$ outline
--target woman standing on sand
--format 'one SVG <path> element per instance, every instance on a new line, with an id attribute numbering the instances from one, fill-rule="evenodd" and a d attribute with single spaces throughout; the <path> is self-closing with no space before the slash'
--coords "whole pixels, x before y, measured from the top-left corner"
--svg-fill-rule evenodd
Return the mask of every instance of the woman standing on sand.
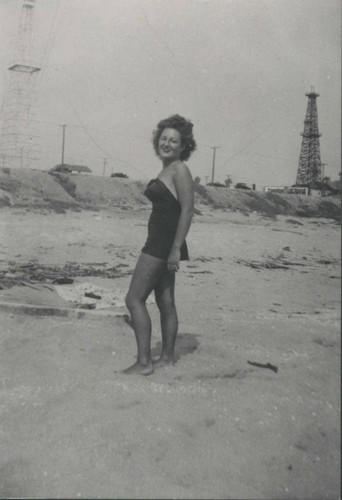
<path id="1" fill-rule="evenodd" d="M 137 361 L 134 365 L 124 371 L 124 373 L 136 373 L 149 376 L 154 370 L 154 366 L 174 363 L 174 350 L 178 327 L 178 320 L 174 297 L 175 273 L 179 268 L 179 260 L 189 260 L 185 239 L 192 221 L 194 206 L 194 191 L 191 173 L 183 161 L 188 159 L 197 146 L 192 133 L 192 123 L 179 115 L 174 115 L 159 122 L 153 138 L 153 146 L 164 167 L 156 178 L 151 180 L 144 193 L 152 202 L 153 209 L 148 224 L 148 237 L 137 262 L 126 299 L 126 305 L 130 312 L 138 350 Z M 152 361 L 150 345 L 151 341 L 151 320 L 146 307 L 146 300 L 153 289 L 160 314 L 162 341 L 161 357 L 156 361 Z"/>

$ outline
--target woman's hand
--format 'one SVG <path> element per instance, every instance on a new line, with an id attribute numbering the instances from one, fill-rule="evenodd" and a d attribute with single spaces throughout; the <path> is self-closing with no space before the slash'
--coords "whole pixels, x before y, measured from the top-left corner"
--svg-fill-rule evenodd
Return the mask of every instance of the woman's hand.
<path id="1" fill-rule="evenodd" d="M 174 272 L 178 271 L 179 267 L 180 255 L 181 253 L 179 248 L 172 248 L 168 258 L 167 264 L 167 268 L 169 270 L 167 271 Z"/>

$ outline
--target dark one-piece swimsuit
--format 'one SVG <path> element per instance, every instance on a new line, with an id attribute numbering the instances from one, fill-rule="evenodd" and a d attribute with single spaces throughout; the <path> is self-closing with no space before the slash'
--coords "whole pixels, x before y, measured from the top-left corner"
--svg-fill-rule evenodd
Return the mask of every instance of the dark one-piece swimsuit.
<path id="1" fill-rule="evenodd" d="M 151 180 L 146 187 L 144 194 L 152 203 L 152 210 L 148 224 L 148 236 L 142 252 L 166 261 L 171 251 L 177 229 L 181 211 L 181 207 L 179 202 L 172 193 L 162 181 L 157 178 Z M 180 260 L 189 260 L 189 255 L 185 240 L 180 249 L 181 253 Z"/>

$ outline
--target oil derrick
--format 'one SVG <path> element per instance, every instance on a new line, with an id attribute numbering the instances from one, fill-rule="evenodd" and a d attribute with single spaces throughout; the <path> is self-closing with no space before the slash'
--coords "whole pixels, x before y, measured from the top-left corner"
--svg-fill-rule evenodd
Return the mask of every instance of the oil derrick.
<path id="1" fill-rule="evenodd" d="M 303 136 L 297 174 L 296 185 L 304 185 L 311 188 L 321 180 L 321 164 L 319 138 L 321 135 L 318 130 L 318 122 L 317 105 L 316 100 L 319 95 L 314 90 L 312 86 L 310 92 L 306 94 L 308 98 L 307 110 L 304 125 L 304 131 L 301 135 Z"/>
<path id="2" fill-rule="evenodd" d="M 37 109 L 35 96 L 40 67 L 32 63 L 32 19 L 35 0 L 22 0 L 20 19 L 15 50 L 15 59 L 8 69 L 10 71 L 7 92 L 4 102 L 2 129 L 0 148 L 0 165 L 12 168 L 31 168 L 37 165 L 40 159 L 40 152 L 38 130 Z"/>

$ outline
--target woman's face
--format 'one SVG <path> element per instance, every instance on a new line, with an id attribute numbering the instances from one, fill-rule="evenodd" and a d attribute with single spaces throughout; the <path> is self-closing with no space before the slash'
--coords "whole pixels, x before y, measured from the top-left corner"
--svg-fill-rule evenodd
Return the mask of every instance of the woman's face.
<path id="1" fill-rule="evenodd" d="M 183 149 L 181 141 L 181 137 L 180 133 L 176 130 L 171 128 L 167 128 L 162 131 L 159 139 L 158 146 L 158 152 L 159 156 L 164 162 L 171 163 L 179 159 Z"/>

